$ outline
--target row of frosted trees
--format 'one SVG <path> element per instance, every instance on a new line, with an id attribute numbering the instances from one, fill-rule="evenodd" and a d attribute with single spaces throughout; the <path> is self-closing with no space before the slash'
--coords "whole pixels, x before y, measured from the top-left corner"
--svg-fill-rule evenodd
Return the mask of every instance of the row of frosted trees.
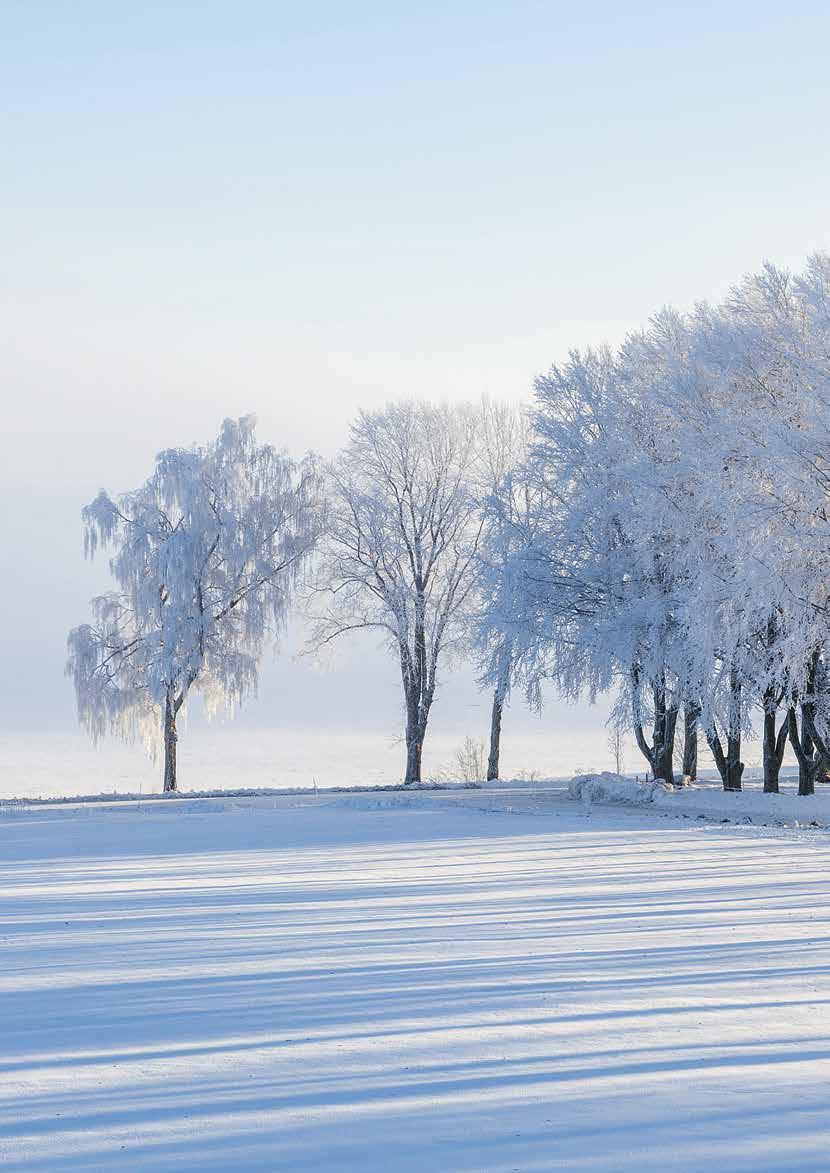
<path id="1" fill-rule="evenodd" d="M 674 783 L 674 745 L 680 721 L 684 736 L 683 776 L 696 777 L 698 734 L 703 733 L 726 789 L 742 788 L 741 745 L 754 720 L 762 733 L 764 790 L 775 793 L 787 742 L 799 765 L 799 793 L 809 795 L 830 766 L 830 681 L 827 656 L 830 589 L 830 258 L 816 255 L 796 278 L 769 266 L 735 287 L 720 306 L 701 305 L 687 315 L 665 310 L 618 348 L 576 353 L 537 381 L 529 456 L 515 476 L 517 489 L 501 490 L 488 570 L 483 637 L 490 654 L 489 677 L 496 681 L 506 657 L 514 679 L 536 696 L 546 679 L 571 698 L 616 690 L 616 720 L 628 723 L 654 777 Z"/>
<path id="2" fill-rule="evenodd" d="M 441 674 L 458 657 L 475 657 L 493 697 L 488 778 L 498 777 L 502 712 L 511 688 L 521 688 L 538 705 L 547 685 L 572 700 L 614 691 L 616 726 L 630 729 L 653 775 L 675 783 L 675 740 L 682 736 L 684 778 L 696 777 L 698 738 L 703 735 L 727 789 L 741 787 L 741 744 L 755 719 L 763 734 L 764 788 L 774 792 L 787 742 L 799 761 L 800 793 L 810 793 L 829 765 L 830 680 L 826 668 L 830 486 L 830 260 L 816 256 L 798 278 L 768 267 L 736 288 L 723 304 L 683 315 L 666 310 L 618 349 L 577 352 L 536 382 L 534 403 L 525 413 L 490 403 L 451 407 L 408 402 L 357 415 L 340 456 L 327 466 L 312 456 L 299 463 L 256 439 L 252 418 L 226 422 L 213 445 L 160 453 L 153 475 L 137 491 L 114 498 L 103 492 L 84 511 L 87 551 L 107 546 L 116 589 L 92 601 L 93 621 L 70 632 L 68 670 L 75 683 L 80 718 L 95 738 L 110 732 L 164 746 L 164 789 L 176 788 L 177 716 L 194 689 L 213 707 L 239 705 L 254 689 L 263 652 L 295 606 L 302 609 L 314 649 L 361 629 L 380 635 L 401 669 L 407 783 L 420 782 L 422 749 Z"/>
<path id="3" fill-rule="evenodd" d="M 151 749 L 164 745 L 164 790 L 175 790 L 178 715 L 194 691 L 201 693 L 210 710 L 238 706 L 255 690 L 262 656 L 295 605 L 303 612 L 311 647 L 319 649 L 351 631 L 366 630 L 380 635 L 401 667 L 407 783 L 420 782 L 422 749 L 442 667 L 473 653 L 482 603 L 483 557 L 493 495 L 523 455 L 523 414 L 491 403 L 453 407 L 407 402 L 357 415 L 342 453 L 328 466 L 311 456 L 298 464 L 272 447 L 257 443 L 253 417 L 226 421 L 217 440 L 206 447 L 162 451 L 151 476 L 138 490 L 115 497 L 103 491 L 83 511 L 86 553 L 107 547 L 116 588 L 92 601 L 93 621 L 70 631 L 67 672 L 74 679 L 80 719 L 95 739 L 112 732 L 126 739 L 141 737 Z M 498 734 L 507 678 L 497 688 L 489 774 L 498 777 Z"/>

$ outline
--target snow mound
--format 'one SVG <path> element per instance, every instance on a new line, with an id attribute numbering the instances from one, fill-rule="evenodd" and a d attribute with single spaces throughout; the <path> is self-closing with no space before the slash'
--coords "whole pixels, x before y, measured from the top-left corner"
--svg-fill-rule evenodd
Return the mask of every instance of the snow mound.
<path id="1" fill-rule="evenodd" d="M 661 781 L 641 783 L 608 771 L 597 774 L 578 775 L 571 780 L 568 790 L 570 797 L 587 803 L 598 802 L 607 802 L 637 805 L 653 802 L 656 791 L 667 789 Z"/>
<path id="2" fill-rule="evenodd" d="M 755 788 L 734 792 L 726 792 L 711 784 L 692 784 L 676 788 L 659 781 L 640 783 L 610 772 L 575 776 L 568 786 L 568 795 L 573 800 L 581 800 L 587 805 L 598 803 L 637 806 L 651 804 L 662 814 L 713 820 L 726 823 L 743 823 L 803 827 L 826 828 L 830 826 L 830 787 L 813 796 L 803 797 L 793 793 L 767 794 Z"/>

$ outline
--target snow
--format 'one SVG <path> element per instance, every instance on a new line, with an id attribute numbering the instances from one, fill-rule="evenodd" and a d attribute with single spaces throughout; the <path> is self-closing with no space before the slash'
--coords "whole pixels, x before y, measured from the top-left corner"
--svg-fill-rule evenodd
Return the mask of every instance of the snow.
<path id="1" fill-rule="evenodd" d="M 821 1024 L 830 1000 L 830 947 L 826 910 L 830 889 L 830 837 L 824 831 L 758 828 L 677 819 L 656 808 L 594 805 L 507 788 L 501 796 L 474 792 L 241 799 L 22 809 L 2 821 L 0 1159 L 9 1170 L 451 1170 L 460 1173 L 518 1170 L 819 1170 L 827 1167 L 829 1043 Z"/>
<path id="2" fill-rule="evenodd" d="M 349 730 L 310 728 L 248 728 L 215 722 L 207 726 L 190 724 L 179 731 L 178 770 L 180 788 L 190 790 L 297 788 L 393 784 L 401 782 L 405 755 L 394 726 L 385 730 L 357 729 Z M 124 745 L 111 738 L 95 747 L 81 731 L 70 733 L 0 733 L 0 798 L 66 797 L 94 793 L 150 793 L 162 789 L 162 762 L 152 762 L 139 745 Z M 543 724 L 531 718 L 531 729 L 513 729 L 514 714 L 511 709 L 511 726 L 503 754 L 505 769 L 518 773 L 534 768 L 542 776 L 556 772 L 568 775 L 595 764 L 591 756 L 596 734 L 578 725 L 579 718 L 562 717 L 560 730 L 550 714 Z M 436 728 L 430 731 L 425 745 L 423 777 L 427 779 L 451 772 L 456 753 L 473 721 L 490 722 L 486 696 L 481 711 L 465 712 L 457 724 L 452 724 L 452 713 L 436 708 Z"/>
<path id="3" fill-rule="evenodd" d="M 655 791 L 664 785 L 659 782 L 642 783 L 611 772 L 603 772 L 599 774 L 590 774 L 577 776 L 571 780 L 569 787 L 569 796 L 588 803 L 601 802 L 626 803 L 636 805 L 652 802 L 655 798 Z"/>
<path id="4" fill-rule="evenodd" d="M 727 792 L 712 783 L 685 786 L 679 790 L 659 782 L 640 783 L 609 772 L 576 776 L 568 786 L 569 797 L 588 803 L 609 803 L 639 806 L 650 804 L 662 812 L 683 817 L 699 816 L 740 822 L 830 826 L 830 787 L 820 786 L 816 795 L 800 797 L 791 788 L 777 795 L 764 794 L 757 784 L 736 792 Z"/>

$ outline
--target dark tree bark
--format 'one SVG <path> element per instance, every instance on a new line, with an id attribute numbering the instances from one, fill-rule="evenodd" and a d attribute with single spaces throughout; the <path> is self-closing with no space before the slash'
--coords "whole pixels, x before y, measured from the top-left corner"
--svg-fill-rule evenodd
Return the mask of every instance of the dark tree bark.
<path id="1" fill-rule="evenodd" d="M 740 760 L 741 752 L 741 719 L 742 685 L 737 669 L 730 670 L 730 694 L 727 727 L 727 744 L 725 753 L 720 736 L 713 721 L 705 730 L 707 740 L 721 778 L 724 791 L 740 791 L 742 787 L 742 776 L 745 764 Z"/>
<path id="2" fill-rule="evenodd" d="M 698 732 L 700 712 L 699 706 L 687 702 L 684 707 L 684 734 L 683 761 L 682 765 L 684 782 L 695 782 L 697 777 L 698 751 Z"/>
<path id="3" fill-rule="evenodd" d="M 408 785 L 416 784 L 421 782 L 422 739 L 417 730 L 411 733 L 407 731 L 407 746 L 406 767 L 404 783 Z"/>
<path id="4" fill-rule="evenodd" d="M 740 738 L 728 737 L 726 753 L 724 751 L 721 739 L 716 729 L 712 727 L 706 730 L 706 737 L 722 782 L 724 791 L 740 791 L 742 787 L 742 776 L 745 764 L 740 761 Z"/>
<path id="5" fill-rule="evenodd" d="M 636 668 L 632 674 L 633 679 L 634 715 L 634 732 L 638 746 L 649 764 L 655 779 L 661 779 L 670 785 L 675 785 L 673 765 L 674 745 L 678 707 L 669 701 L 664 679 L 652 684 L 653 704 L 653 718 L 652 745 L 648 743 L 645 737 L 639 699 L 639 678 Z"/>
<path id="6" fill-rule="evenodd" d="M 779 793 L 779 775 L 789 731 L 789 715 L 786 714 L 780 727 L 776 733 L 776 717 L 780 699 L 773 689 L 767 689 L 764 698 L 763 763 L 763 792 L 768 793 Z"/>
<path id="7" fill-rule="evenodd" d="M 407 716 L 405 737 L 406 743 L 406 760 L 404 784 L 409 785 L 421 783 L 422 753 L 429 709 L 426 698 L 420 697 L 416 691 L 410 689 L 407 693 Z"/>
<path id="8" fill-rule="evenodd" d="M 491 716 L 490 743 L 487 770 L 487 781 L 498 780 L 499 774 L 500 742 L 503 708 L 504 701 L 496 688 L 493 698 Z"/>
<path id="9" fill-rule="evenodd" d="M 487 772 L 487 781 L 497 780 L 499 776 L 500 742 L 503 711 L 509 683 L 510 673 L 510 656 L 506 655 L 494 690 L 491 714 L 490 742 Z"/>
<path id="10" fill-rule="evenodd" d="M 791 706 L 788 713 L 788 732 L 790 741 L 798 763 L 799 771 L 799 783 L 798 792 L 799 796 L 812 796 L 815 792 L 815 777 L 820 764 L 820 758 L 816 753 L 815 746 L 809 730 L 810 720 L 805 718 L 805 706 L 802 706 L 801 730 L 799 729 L 795 706 Z"/>
<path id="11" fill-rule="evenodd" d="M 172 694 L 169 690 L 165 701 L 164 720 L 164 778 L 163 789 L 165 793 L 177 791 L 177 736 L 176 723 L 177 707 Z"/>
<path id="12" fill-rule="evenodd" d="M 430 659 L 425 628 L 425 598 L 420 588 L 415 611 L 414 655 L 410 654 L 407 643 L 401 642 L 400 651 L 403 684 L 406 701 L 406 742 L 407 752 L 404 785 L 421 783 L 422 753 L 429 715 L 435 692 L 436 664 L 440 641 L 434 643 Z"/>
<path id="13" fill-rule="evenodd" d="M 817 728 L 815 720 L 815 700 L 819 679 L 826 687 L 826 669 L 822 661 L 821 649 L 816 649 L 808 666 L 807 681 L 807 695 L 801 703 L 801 728 L 799 733 L 794 706 L 791 706 L 789 720 L 791 742 L 799 764 L 799 795 L 806 796 L 814 794 L 816 782 L 827 780 L 830 763 L 830 745 Z"/>
<path id="14" fill-rule="evenodd" d="M 674 775 L 674 744 L 678 711 L 677 706 L 668 706 L 662 717 L 659 736 L 655 736 L 654 742 L 656 771 L 655 778 L 661 778 L 668 784 L 673 786 L 677 784 Z M 662 698 L 665 704 L 665 691 Z"/>

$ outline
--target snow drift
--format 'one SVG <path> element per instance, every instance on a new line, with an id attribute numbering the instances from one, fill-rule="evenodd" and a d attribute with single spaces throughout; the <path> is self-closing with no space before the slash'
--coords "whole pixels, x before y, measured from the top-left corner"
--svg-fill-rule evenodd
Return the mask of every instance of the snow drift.
<path id="1" fill-rule="evenodd" d="M 637 805 L 652 802 L 656 790 L 668 791 L 663 782 L 640 783 L 615 773 L 606 771 L 599 774 L 588 774 L 575 776 L 569 784 L 568 791 L 570 797 L 587 803 L 596 802 L 607 802 Z"/>
<path id="2" fill-rule="evenodd" d="M 568 785 L 569 798 L 589 804 L 596 803 L 636 806 L 651 805 L 663 813 L 685 817 L 702 817 L 731 822 L 749 822 L 758 824 L 830 826 L 830 786 L 814 796 L 803 797 L 793 793 L 767 794 L 757 789 L 726 792 L 711 785 L 695 784 L 676 789 L 659 780 L 641 783 L 610 772 L 575 776 Z"/>

